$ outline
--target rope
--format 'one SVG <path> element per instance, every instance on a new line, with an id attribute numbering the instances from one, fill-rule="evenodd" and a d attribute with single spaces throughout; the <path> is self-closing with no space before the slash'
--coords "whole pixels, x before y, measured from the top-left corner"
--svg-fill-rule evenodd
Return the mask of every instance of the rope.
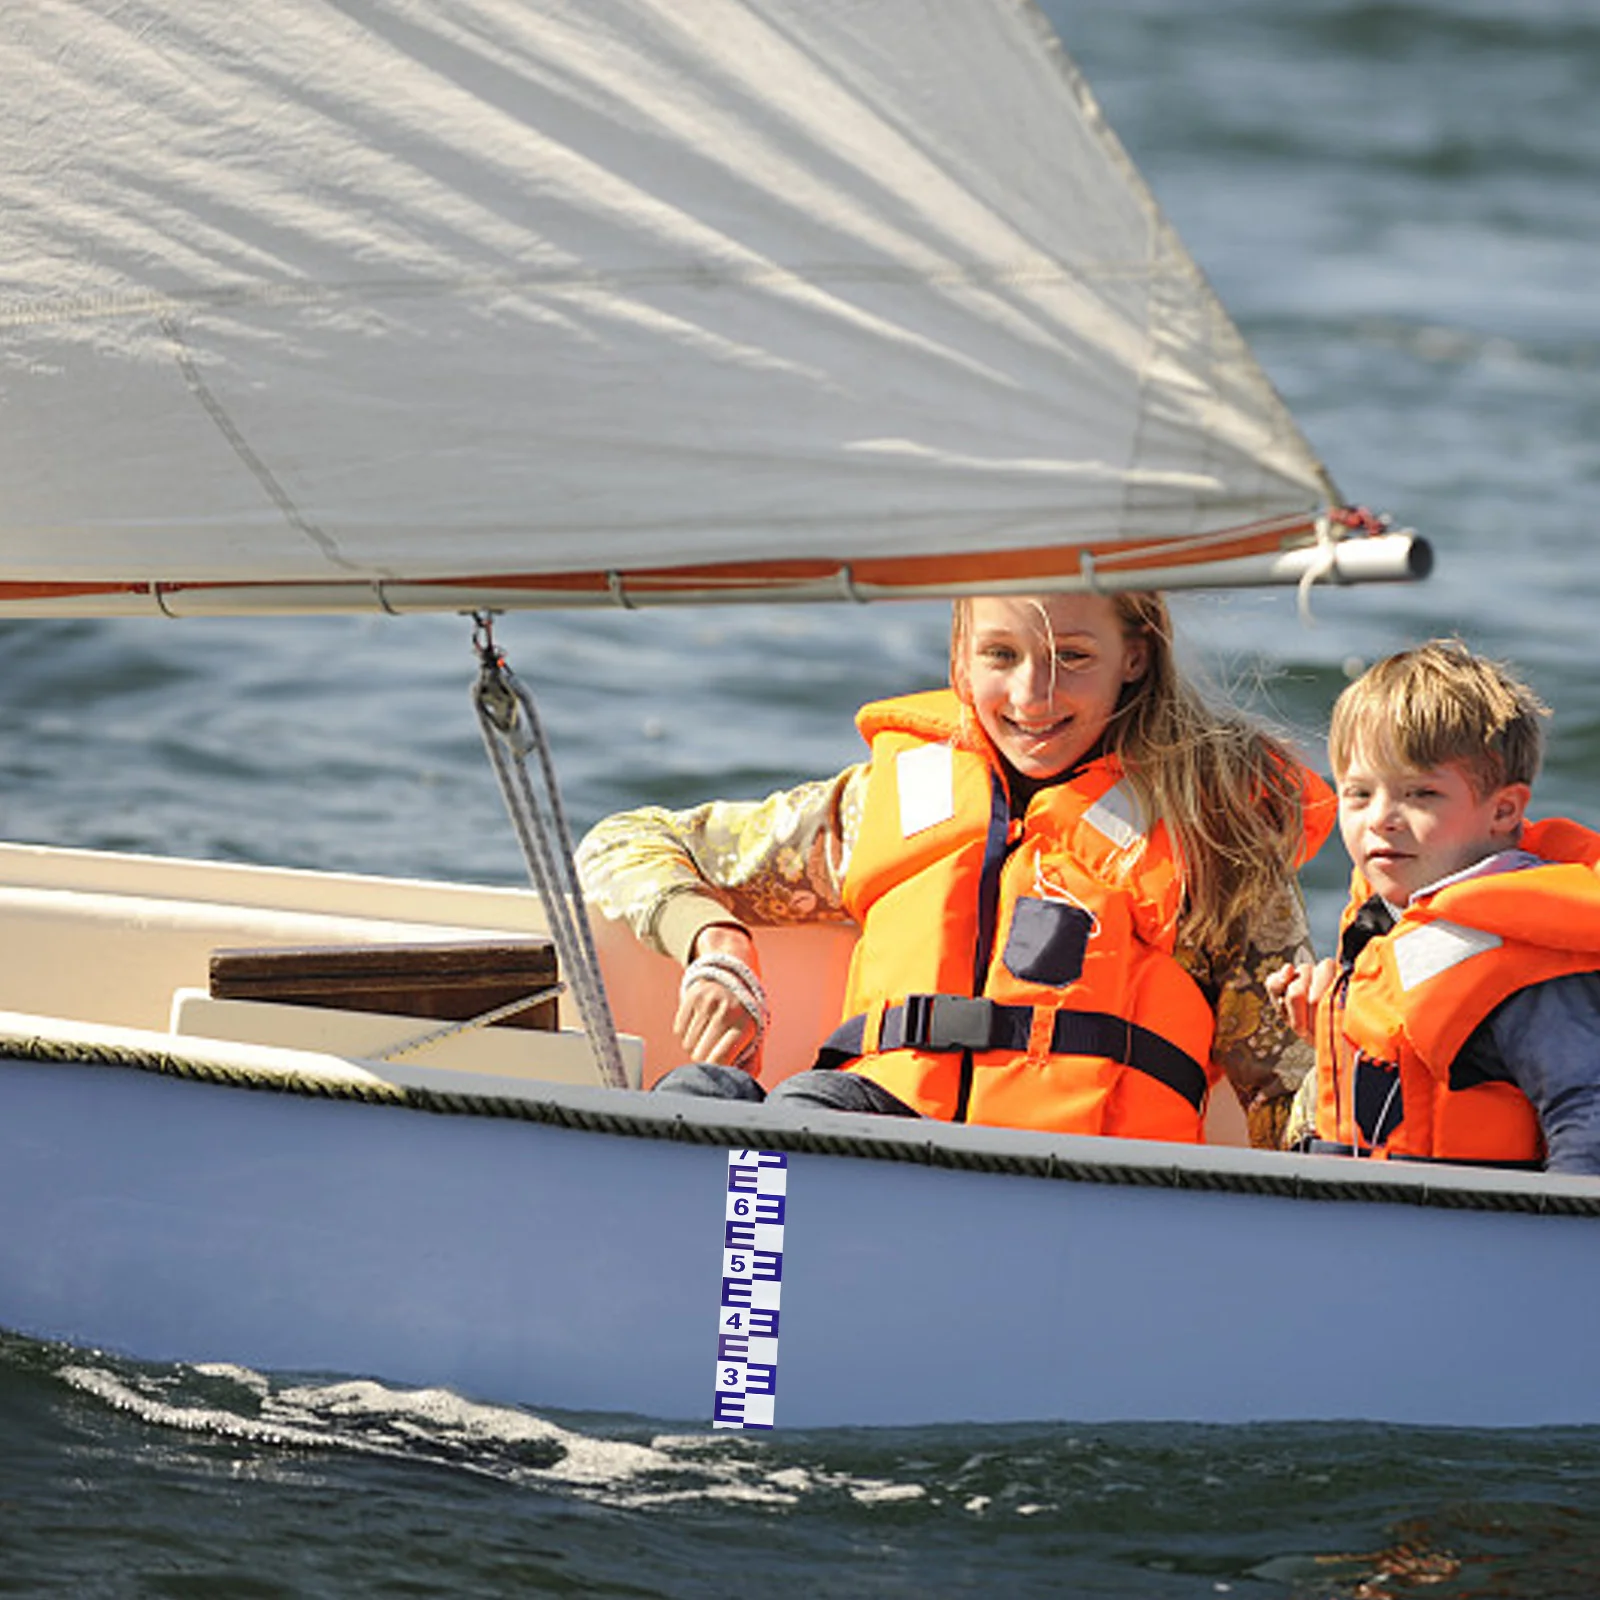
<path id="1" fill-rule="evenodd" d="M 1420 1208 L 1537 1214 L 1600 1220 L 1600 1193 L 1545 1188 L 1535 1174 L 1516 1186 L 1448 1186 L 1376 1174 L 1371 1163 L 1283 1155 L 1267 1170 L 1117 1160 L 1115 1154 L 1082 1159 L 1041 1135 L 1026 1149 L 977 1146 L 964 1128 L 960 1147 L 898 1119 L 886 1119 L 883 1132 L 834 1131 L 831 1112 L 801 1123 L 766 1108 L 696 1101 L 691 1112 L 660 1103 L 673 1097 L 550 1086 L 539 1093 L 508 1091 L 504 1096 L 442 1088 L 451 1075 L 438 1071 L 431 1086 L 397 1084 L 354 1069 L 349 1076 L 265 1068 L 218 1060 L 175 1043 L 170 1050 L 6 1031 L 0 1031 L 0 1070 L 7 1060 L 130 1069 L 235 1088 L 387 1105 L 423 1113 L 503 1118 L 597 1134 L 716 1146 L 881 1160 L 940 1169 L 1103 1185 L 1249 1194 L 1301 1201 L 1407 1205 Z"/>
<path id="2" fill-rule="evenodd" d="M 449 1023 L 410 1037 L 369 1055 L 366 1059 L 391 1061 L 427 1046 L 467 1032 L 485 1027 L 557 997 L 566 991 L 567 985 L 559 982 L 469 1018 Z"/>
<path id="3" fill-rule="evenodd" d="M 1339 542 L 1350 535 L 1377 536 L 1387 531 L 1389 520 L 1362 507 L 1343 506 L 1333 508 L 1315 520 L 1316 554 L 1297 584 L 1297 607 L 1302 622 L 1308 626 L 1316 625 L 1310 604 L 1311 589 L 1318 582 L 1331 577 L 1338 579 L 1337 557 Z"/>
<path id="4" fill-rule="evenodd" d="M 579 1009 L 602 1082 L 623 1089 L 628 1082 L 590 928 L 550 749 L 533 699 L 510 670 L 493 641 L 490 616 L 475 614 L 474 642 L 481 662 L 473 696 L 485 745 L 531 877 L 544 906 L 561 967 Z M 526 757 L 535 754 L 543 790 L 537 792 L 529 775 Z"/>
<path id="5" fill-rule="evenodd" d="M 1297 587 L 1297 608 L 1302 623 L 1308 627 L 1316 625 L 1310 602 L 1310 591 L 1315 584 L 1336 573 L 1339 537 L 1331 517 L 1323 516 L 1316 520 L 1316 555 L 1301 577 Z"/>

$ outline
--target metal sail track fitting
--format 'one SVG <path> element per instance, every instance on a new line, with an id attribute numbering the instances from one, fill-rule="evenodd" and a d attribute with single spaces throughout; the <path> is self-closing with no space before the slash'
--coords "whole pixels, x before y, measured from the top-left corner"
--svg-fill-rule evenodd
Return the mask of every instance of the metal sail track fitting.
<path id="1" fill-rule="evenodd" d="M 553 762 L 534 700 L 510 669 L 493 639 L 491 614 L 474 612 L 473 644 L 480 661 L 473 699 L 485 745 L 532 880 L 543 902 L 562 972 L 578 1006 L 600 1076 L 610 1087 L 629 1087 L 587 915 Z M 529 774 L 526 757 L 536 754 L 541 782 L 537 790 Z"/>

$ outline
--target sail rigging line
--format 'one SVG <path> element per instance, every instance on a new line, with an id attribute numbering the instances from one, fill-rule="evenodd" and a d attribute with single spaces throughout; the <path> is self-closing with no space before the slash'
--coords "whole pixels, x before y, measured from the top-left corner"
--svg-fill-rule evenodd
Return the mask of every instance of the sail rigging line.
<path id="1" fill-rule="evenodd" d="M 578 1006 L 601 1080 L 611 1088 L 630 1087 L 591 931 L 550 749 L 532 696 L 512 672 L 493 639 L 491 613 L 473 613 L 473 641 L 480 663 L 473 698 L 485 745 L 531 877 L 544 907 L 562 971 Z M 537 757 L 543 791 L 536 791 L 526 766 L 529 753 Z"/>
<path id="2" fill-rule="evenodd" d="M 1297 611 L 1302 624 L 1309 627 L 1315 625 L 1310 598 L 1311 590 L 1316 583 L 1337 576 L 1337 550 L 1338 536 L 1329 517 L 1318 518 L 1316 529 L 1317 537 L 1315 554 L 1298 583 L 1296 598 Z"/>
<path id="3" fill-rule="evenodd" d="M 350 572 L 357 567 L 341 553 L 336 540 L 305 516 L 273 471 L 257 452 L 204 377 L 175 317 L 165 313 L 160 320 L 162 331 L 173 347 L 174 357 L 186 385 L 239 460 L 290 525 L 309 540 L 329 563 Z"/>
<path id="4" fill-rule="evenodd" d="M 1353 535 L 1374 538 L 1385 537 L 1391 526 L 1391 519 L 1386 515 L 1375 513 L 1365 507 L 1344 505 L 1331 508 L 1316 520 L 1314 525 L 1316 538 L 1313 554 L 1297 585 L 1297 609 L 1301 622 L 1308 627 L 1316 625 L 1311 606 L 1311 590 L 1316 583 L 1324 581 L 1344 582 L 1338 563 L 1339 549 L 1342 540 Z"/>
<path id="5" fill-rule="evenodd" d="M 558 997 L 567 991 L 568 984 L 557 982 L 468 1018 L 453 1022 L 413 1035 L 383 1049 L 369 1052 L 365 1059 L 392 1061 L 430 1045 L 491 1025 Z"/>

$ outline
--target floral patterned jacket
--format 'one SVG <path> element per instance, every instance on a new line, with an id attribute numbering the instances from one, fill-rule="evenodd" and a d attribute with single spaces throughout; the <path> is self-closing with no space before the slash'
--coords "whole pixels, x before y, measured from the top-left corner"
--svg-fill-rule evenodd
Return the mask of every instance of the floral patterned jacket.
<path id="1" fill-rule="evenodd" d="M 842 888 L 861 814 L 869 763 L 861 762 L 830 779 L 808 782 L 757 801 L 713 801 L 681 812 L 650 806 L 606 817 L 585 837 L 576 854 L 585 893 L 597 910 L 628 923 L 644 944 L 683 963 L 703 927 L 731 921 L 750 926 L 850 920 L 842 905 Z M 1214 1001 L 1217 1023 L 1213 1055 L 1243 1105 L 1254 1145 L 1275 1148 L 1282 1144 L 1295 1091 L 1313 1064 L 1313 1049 L 1296 1037 L 1266 995 L 1265 978 L 1283 964 L 1313 959 L 1306 916 L 1298 885 L 1291 881 L 1258 919 L 1241 948 L 1203 949 L 1179 944 L 1174 955 Z"/>

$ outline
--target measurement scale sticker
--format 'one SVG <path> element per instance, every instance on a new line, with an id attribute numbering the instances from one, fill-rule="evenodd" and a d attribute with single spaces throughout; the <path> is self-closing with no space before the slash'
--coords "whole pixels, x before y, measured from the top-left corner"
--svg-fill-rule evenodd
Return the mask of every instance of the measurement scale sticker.
<path id="1" fill-rule="evenodd" d="M 723 1234 L 723 1254 L 713 1417 L 713 1428 L 770 1429 L 774 1424 L 788 1158 L 781 1152 L 730 1149 Z"/>

